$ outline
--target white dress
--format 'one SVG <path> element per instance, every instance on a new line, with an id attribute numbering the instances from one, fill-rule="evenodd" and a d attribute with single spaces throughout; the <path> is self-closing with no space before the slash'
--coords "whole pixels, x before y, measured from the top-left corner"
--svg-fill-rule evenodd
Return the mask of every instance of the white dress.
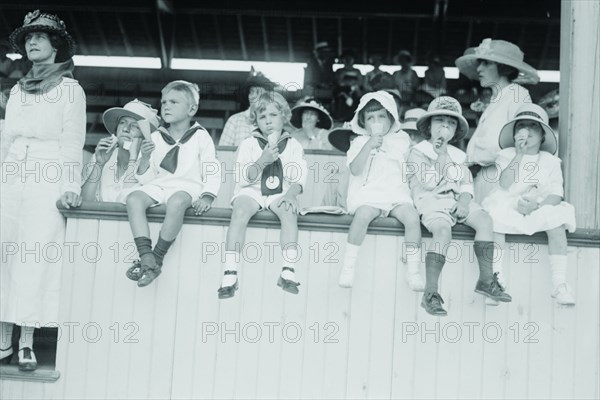
<path id="1" fill-rule="evenodd" d="M 382 145 L 378 151 L 373 151 L 365 167 L 360 175 L 354 175 L 350 174 L 347 199 L 348 211 L 351 215 L 363 204 L 389 212 L 396 206 L 402 204 L 413 204 L 409 186 L 406 177 L 405 164 L 410 146 L 410 139 L 404 131 L 398 131 L 384 135 Z M 349 166 L 369 140 L 371 136 L 361 135 L 353 140 L 347 154 L 347 165 Z"/>
<path id="2" fill-rule="evenodd" d="M 500 233 L 532 235 L 537 232 L 546 231 L 564 225 L 569 232 L 573 232 L 576 228 L 575 211 L 572 205 L 563 201 L 557 205 L 545 205 L 525 216 L 518 212 L 517 205 L 520 198 L 522 197 L 539 203 L 549 195 L 555 195 L 563 197 L 563 178 L 561 168 L 561 160 L 547 152 L 541 151 L 536 155 L 525 155 L 519 165 L 519 169 L 513 184 L 507 190 L 503 189 L 498 185 L 483 202 L 482 206 L 491 216 L 494 226 L 494 231 Z M 508 148 L 500 151 L 498 156 L 497 163 L 501 170 L 505 170 L 516 153 L 515 148 Z"/>
<path id="3" fill-rule="evenodd" d="M 70 191 L 79 194 L 81 185 L 81 166 L 86 130 L 86 105 L 84 92 L 75 79 L 63 78 L 60 84 L 43 94 L 30 94 L 21 91 L 18 85 L 13 88 L 7 105 L 5 126 L 2 132 L 2 174 L 0 210 L 2 257 L 0 264 L 0 321 L 32 326 L 57 323 L 62 263 L 66 261 L 67 250 L 63 249 L 65 226 L 65 221 L 55 205 L 63 193 Z"/>

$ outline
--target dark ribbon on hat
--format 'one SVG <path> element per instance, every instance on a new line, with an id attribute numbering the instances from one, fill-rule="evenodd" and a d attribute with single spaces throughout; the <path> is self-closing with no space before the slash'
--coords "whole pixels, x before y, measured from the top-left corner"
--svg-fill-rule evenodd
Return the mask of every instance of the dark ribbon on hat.
<path id="1" fill-rule="evenodd" d="M 170 145 L 176 145 L 170 150 L 169 150 L 161 162 L 159 166 L 169 172 L 173 173 L 177 170 L 178 161 L 179 147 L 187 142 L 196 132 L 201 127 L 196 125 L 191 127 L 188 131 L 186 131 L 180 140 L 176 141 L 162 128 L 159 129 L 160 134 L 165 142 Z"/>
<path id="2" fill-rule="evenodd" d="M 524 116 L 532 116 L 540 120 L 542 120 L 542 117 L 538 114 L 534 112 L 528 111 L 523 111 L 525 112 L 521 112 L 516 115 L 515 118 L 517 117 Z"/>
<path id="3" fill-rule="evenodd" d="M 261 180 L 261 191 L 262 195 L 269 195 L 278 194 L 283 192 L 283 166 L 280 157 L 272 163 L 266 166 L 263 170 Z M 286 147 L 290 136 L 279 139 L 277 144 L 279 153 L 282 154 Z M 264 149 L 268 142 L 262 135 L 256 135 L 255 138 L 256 138 L 261 149 Z M 277 182 L 277 187 L 268 187 L 267 182 L 270 178 L 272 182 Z"/>

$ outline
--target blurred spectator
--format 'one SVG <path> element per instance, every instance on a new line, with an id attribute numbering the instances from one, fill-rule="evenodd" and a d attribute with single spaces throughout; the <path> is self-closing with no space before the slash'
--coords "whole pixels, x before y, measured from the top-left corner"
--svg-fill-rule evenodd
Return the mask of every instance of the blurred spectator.
<path id="1" fill-rule="evenodd" d="M 307 98 L 292 108 L 291 125 L 298 130 L 292 131 L 292 136 L 300 142 L 304 149 L 334 150 L 328 140 L 328 134 L 333 125 L 332 118 L 322 104 L 313 98 Z"/>
<path id="2" fill-rule="evenodd" d="M 334 81 L 333 65 L 334 61 L 334 54 L 333 49 L 329 46 L 328 42 L 323 41 L 316 44 L 307 62 L 304 79 L 304 88 L 307 93 L 312 95 L 315 89 L 330 89 Z"/>
<path id="3" fill-rule="evenodd" d="M 388 82 L 393 81 L 392 76 L 388 73 L 379 69 L 383 63 L 383 56 L 380 54 L 374 54 L 376 53 L 370 55 L 369 59 L 369 63 L 373 66 L 373 70 L 369 72 L 365 75 L 364 83 L 363 85 L 365 92 L 369 92 L 376 91 L 382 89 L 381 81 L 383 80 Z"/>
<path id="4" fill-rule="evenodd" d="M 238 146 L 243 140 L 251 135 L 251 133 L 256 127 L 250 120 L 250 113 L 249 106 L 254 100 L 259 98 L 262 94 L 268 91 L 272 91 L 276 85 L 259 72 L 256 72 L 252 69 L 249 77 L 248 77 L 241 90 L 241 94 L 244 101 L 243 106 L 247 98 L 248 106 L 244 111 L 231 115 L 225 125 L 219 141 L 219 146 Z"/>
<path id="5" fill-rule="evenodd" d="M 355 58 L 354 54 L 352 50 L 345 50 L 339 59 L 344 63 L 344 67 L 339 69 L 335 73 L 335 78 L 333 92 L 333 115 L 336 120 L 342 121 L 346 121 L 351 119 L 356 108 L 359 100 L 362 95 L 361 86 L 363 77 L 359 70 L 353 66 Z"/>
<path id="6" fill-rule="evenodd" d="M 32 64 L 27 58 L 23 57 L 13 61 L 13 68 L 9 76 L 10 79 L 19 79 L 25 76 L 29 72 L 32 67 Z"/>
<path id="7" fill-rule="evenodd" d="M 7 40 L 3 39 L 0 42 L 0 78 L 8 78 L 13 68 L 13 61 L 6 56 L 10 49 L 10 45 L 9 45 Z"/>
<path id="8" fill-rule="evenodd" d="M 414 60 L 410 52 L 402 49 L 394 58 L 394 63 L 400 65 L 401 69 L 397 71 L 392 75 L 397 88 L 400 92 L 403 102 L 410 106 L 414 101 L 413 97 L 419 85 L 419 78 L 415 71 L 411 68 L 414 64 Z"/>
<path id="9" fill-rule="evenodd" d="M 441 96 L 446 94 L 446 81 L 443 66 L 439 57 L 437 56 L 433 56 L 428 63 L 428 68 L 425 73 L 424 82 L 420 85 L 419 89 L 430 94 L 434 98 Z"/>

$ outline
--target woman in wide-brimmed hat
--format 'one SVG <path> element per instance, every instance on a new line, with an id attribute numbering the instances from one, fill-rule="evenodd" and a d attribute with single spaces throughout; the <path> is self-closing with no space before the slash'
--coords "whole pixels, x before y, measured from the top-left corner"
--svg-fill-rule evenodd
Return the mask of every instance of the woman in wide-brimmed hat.
<path id="1" fill-rule="evenodd" d="M 86 105 L 84 92 L 72 75 L 75 44 L 59 17 L 36 10 L 26 15 L 22 26 L 14 30 L 9 38 L 12 48 L 33 63 L 31 70 L 12 88 L 6 111 L 6 122 L 2 140 L 3 170 L 10 164 L 20 166 L 9 178 L 2 181 L 0 208 L 2 241 L 20 244 L 19 251 L 7 256 L 1 265 L 0 334 L 0 358 L 9 362 L 12 354 L 11 335 L 13 324 L 21 324 L 21 336 L 18 353 L 18 365 L 21 370 L 33 370 L 37 368 L 37 361 L 33 351 L 33 328 L 57 322 L 62 261 L 31 258 L 22 253 L 26 248 L 64 243 L 65 221 L 55 205 L 58 199 L 64 208 L 80 206 L 81 166 L 86 131 Z M 29 171 L 53 171 L 51 175 L 46 174 L 32 175 Z"/>
<path id="2" fill-rule="evenodd" d="M 111 135 L 100 140 L 96 146 L 95 153 L 90 162 L 85 169 L 84 183 L 82 187 L 82 199 L 88 201 L 98 201 L 119 202 L 126 198 L 132 188 L 138 185 L 136 180 L 131 178 L 136 175 L 134 170 L 128 168 L 134 168 L 144 134 L 148 135 L 159 127 L 158 111 L 145 103 L 136 99 L 129 102 L 123 107 L 114 107 L 105 111 L 103 115 L 104 126 Z"/>
<path id="3" fill-rule="evenodd" d="M 317 101 L 313 98 L 308 98 L 291 109 L 292 115 L 290 123 L 297 130 L 292 133 L 292 137 L 298 140 L 302 145 L 304 149 L 310 149 L 333 150 L 328 141 L 327 135 L 333 124 L 333 121 L 327 110 Z"/>
<path id="4" fill-rule="evenodd" d="M 548 236 L 548 251 L 554 289 L 552 295 L 560 305 L 574 305 L 575 301 L 566 282 L 567 256 L 567 247 L 566 230 L 572 232 L 576 229 L 575 211 L 572 205 L 563 201 L 563 179 L 560 159 L 554 155 L 557 150 L 557 138 L 548 123 L 548 116 L 542 107 L 534 104 L 524 104 L 518 110 L 515 117 L 500 130 L 499 145 L 502 149 L 499 153 L 496 162 L 501 170 L 499 185 L 484 201 L 482 205 L 492 217 L 495 232 L 499 234 L 521 234 L 530 235 L 544 230 Z"/>
<path id="5" fill-rule="evenodd" d="M 513 118 L 517 110 L 522 104 L 531 103 L 530 92 L 520 84 L 536 84 L 540 80 L 536 70 L 524 61 L 524 53 L 513 43 L 502 40 L 493 40 L 488 38 L 483 40 L 479 46 L 473 49 L 468 49 L 463 56 L 456 59 L 455 63 L 461 73 L 473 80 L 479 80 L 481 86 L 492 88 L 492 97 L 490 103 L 479 119 L 478 125 L 467 146 L 467 160 L 475 177 L 475 199 L 480 203 L 494 187 L 494 177 L 496 173 L 494 162 L 499 151 L 498 138 L 500 131 L 505 124 Z"/>

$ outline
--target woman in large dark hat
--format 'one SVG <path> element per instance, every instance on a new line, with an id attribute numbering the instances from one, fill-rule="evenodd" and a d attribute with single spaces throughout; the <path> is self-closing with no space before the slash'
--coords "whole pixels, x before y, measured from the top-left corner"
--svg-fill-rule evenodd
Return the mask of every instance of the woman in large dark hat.
<path id="1" fill-rule="evenodd" d="M 298 140 L 302 145 L 304 149 L 312 149 L 331 150 L 333 149 L 328 141 L 328 131 L 333 126 L 333 121 L 328 111 L 323 106 L 323 105 L 313 98 L 308 98 L 303 101 L 291 109 L 292 115 L 290 123 L 296 130 L 291 135 Z"/>
<path id="2" fill-rule="evenodd" d="M 65 221 L 56 207 L 57 200 L 66 208 L 80 206 L 81 166 L 86 131 L 86 105 L 84 92 L 72 75 L 75 44 L 60 17 L 36 11 L 26 14 L 23 25 L 10 34 L 9 41 L 14 50 L 30 60 L 33 65 L 27 74 L 13 87 L 7 104 L 5 126 L 2 137 L 2 171 L 14 171 L 1 182 L 0 223 L 3 243 L 19 244 L 0 264 L 0 322 L 0 360 L 9 362 L 14 351 L 11 345 L 12 324 L 21 324 L 21 335 L 18 352 L 18 365 L 21 370 L 30 371 L 37 368 L 37 362 L 33 349 L 33 328 L 57 322 L 61 271 L 63 249 L 59 249 L 59 258 L 33 257 L 25 249 L 44 248 L 49 244 L 56 247 L 64 242 Z"/>

